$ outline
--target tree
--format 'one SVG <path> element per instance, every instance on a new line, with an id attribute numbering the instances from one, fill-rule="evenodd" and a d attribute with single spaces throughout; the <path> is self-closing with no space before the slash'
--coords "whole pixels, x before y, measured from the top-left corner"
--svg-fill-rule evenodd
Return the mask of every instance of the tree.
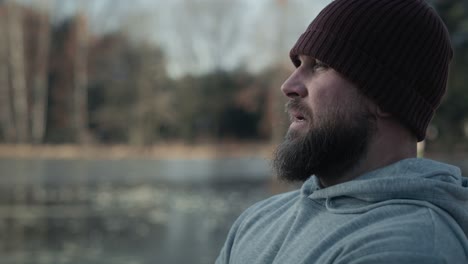
<path id="1" fill-rule="evenodd" d="M 468 82 L 466 73 L 468 72 L 468 2 L 461 0 L 433 0 L 432 3 L 443 19 L 451 35 L 454 52 L 454 57 L 451 66 L 447 93 L 434 119 L 434 123 L 438 128 L 440 136 L 440 142 L 443 142 L 445 146 L 453 147 L 467 143 L 468 133 L 465 128 L 468 126 L 468 103 L 468 90 L 466 85 Z"/>
<path id="2" fill-rule="evenodd" d="M 24 55 L 24 43 L 23 39 L 24 35 L 23 26 L 23 18 L 22 9 L 18 6 L 11 3 L 7 2 L 6 7 L 6 23 L 8 43 L 8 51 L 9 55 L 7 60 L 9 67 L 9 72 L 11 88 L 12 107 L 14 128 L 16 136 L 15 140 L 19 143 L 25 143 L 29 141 L 30 135 L 28 116 L 28 103 L 26 81 L 26 75 Z"/>
<path id="3" fill-rule="evenodd" d="M 173 96 L 167 78 L 165 67 L 165 58 L 160 48 L 151 43 L 132 43 L 123 32 L 116 32 L 102 37 L 94 42 L 90 47 L 90 59 L 89 63 L 90 69 L 89 81 L 90 87 L 90 100 L 91 126 L 98 139 L 105 143 L 123 142 L 141 146 L 152 144 L 164 138 L 165 131 L 173 121 L 174 109 L 171 104 Z"/>
<path id="4" fill-rule="evenodd" d="M 86 19 L 82 13 L 83 11 L 80 9 L 74 24 L 75 29 L 73 30 L 75 34 L 74 39 L 76 41 L 75 46 L 74 70 L 73 95 L 73 120 L 76 137 L 78 143 L 89 143 L 90 139 L 90 135 L 88 129 L 88 108 L 87 104 L 88 92 L 88 71 L 87 64 L 88 52 L 87 54 L 88 46 L 88 29 Z"/>
<path id="5" fill-rule="evenodd" d="M 11 92 L 9 81 L 9 64 L 7 63 L 9 60 L 8 53 L 9 55 L 9 49 L 7 33 L 8 32 L 7 21 L 7 16 L 8 8 L 0 8 L 0 63 L 0 85 L 0 130 L 0 135 L 2 139 L 8 142 L 12 142 L 16 140 L 13 112 L 12 110 L 11 97 L 12 99 Z"/>
<path id="6" fill-rule="evenodd" d="M 174 2 L 166 8 L 172 11 L 166 13 L 172 15 L 162 14 L 158 14 L 172 21 L 170 30 L 164 33 L 168 36 L 164 44 L 173 59 L 172 62 L 176 64 L 175 68 L 186 69 L 190 69 L 190 72 L 203 73 L 209 71 L 214 71 L 227 70 L 234 56 L 239 56 L 245 44 L 245 32 L 249 29 L 242 24 L 246 8 L 246 3 L 242 1 L 218 0 L 202 0 L 198 1 L 188 0 Z M 177 14 L 177 19 L 173 20 L 172 14 Z"/>
<path id="7" fill-rule="evenodd" d="M 50 41 L 50 30 L 51 26 L 48 15 L 43 14 L 39 14 L 38 21 L 31 21 L 31 25 L 36 22 L 37 26 L 37 43 L 35 57 L 29 62 L 33 64 L 32 81 L 32 91 L 31 102 L 32 106 L 31 115 L 31 131 L 32 141 L 37 144 L 43 142 L 45 134 L 46 124 L 46 116 L 48 97 L 48 84 L 47 80 L 48 74 L 49 49 Z M 41 3 L 46 4 L 46 8 L 50 7 L 50 2 L 46 1 Z"/>
<path id="8" fill-rule="evenodd" d="M 132 115 L 130 131 L 130 143 L 136 145 L 143 146 L 152 144 L 161 139 L 161 135 L 160 131 L 172 116 L 174 110 L 171 106 L 171 95 L 168 87 L 164 87 L 164 83 L 166 76 L 164 56 L 161 50 L 149 44 L 141 44 L 131 49 L 128 57 L 129 63 L 131 80 L 129 88 L 134 90 L 136 94 L 134 105 L 130 111 Z"/>
<path id="9" fill-rule="evenodd" d="M 67 19 L 53 28 L 49 67 L 49 92 L 47 118 L 47 128 L 46 141 L 55 143 L 72 142 L 86 143 L 89 139 L 88 129 L 87 88 L 87 36 L 82 36 L 87 34 L 86 22 L 84 16 L 78 16 Z"/>
<path id="10" fill-rule="evenodd" d="M 49 16 L 45 13 L 9 2 L 0 7 L 2 22 L 0 28 L 2 32 L 0 42 L 0 54 L 3 62 L 0 68 L 1 97 L 4 102 L 1 107 L 3 116 L 1 122 L 3 129 L 4 139 L 8 142 L 31 143 L 42 143 L 45 127 L 45 115 L 47 100 L 48 47 L 49 43 L 49 33 L 50 25 L 48 20 Z"/>

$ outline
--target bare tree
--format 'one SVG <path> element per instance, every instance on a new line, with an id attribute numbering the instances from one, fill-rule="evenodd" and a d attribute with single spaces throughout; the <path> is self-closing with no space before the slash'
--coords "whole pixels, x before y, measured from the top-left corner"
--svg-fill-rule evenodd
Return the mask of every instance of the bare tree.
<path id="1" fill-rule="evenodd" d="M 275 88 L 271 90 L 272 106 L 272 120 L 271 118 L 272 130 L 271 139 L 273 143 L 280 142 L 283 138 L 286 131 L 286 116 L 284 113 L 284 97 L 279 88 L 284 80 L 284 76 L 280 73 L 284 73 L 287 68 L 286 63 L 286 56 L 283 57 L 279 56 L 276 59 L 276 64 L 278 68 L 278 73 L 273 78 L 273 85 Z M 286 21 L 288 21 L 288 0 L 276 0 L 278 17 L 277 21 L 278 25 L 277 26 L 278 32 L 275 46 L 278 51 L 285 51 L 285 42 L 287 31 L 287 26 Z"/>
<path id="2" fill-rule="evenodd" d="M 239 53 L 244 43 L 241 37 L 246 29 L 241 22 L 242 20 L 245 8 L 245 2 L 241 1 L 219 0 L 202 0 L 198 1 L 188 0 L 182 0 L 173 4 L 171 8 L 173 13 L 177 13 L 177 19 L 173 21 L 171 29 L 167 34 L 172 35 L 165 46 L 172 46 L 171 50 L 176 50 L 173 55 L 178 66 L 185 69 L 189 67 L 192 71 L 203 70 L 207 71 L 212 70 L 219 70 L 228 65 L 232 57 Z M 173 19 L 165 14 L 161 14 L 162 16 L 166 15 L 166 19 Z"/>
<path id="3" fill-rule="evenodd" d="M 76 27 L 74 31 L 76 35 L 75 36 L 76 46 L 74 62 L 74 103 L 73 114 L 74 126 L 77 137 L 78 143 L 89 143 L 88 119 L 87 104 L 87 54 L 88 36 L 86 20 L 81 10 L 77 16 L 77 20 L 75 24 Z"/>
<path id="4" fill-rule="evenodd" d="M 174 91 L 170 89 L 166 86 L 167 80 L 166 64 L 165 55 L 157 44 L 151 38 L 158 29 L 154 25 L 154 18 L 158 16 L 152 11 L 147 12 L 138 12 L 138 14 L 129 14 L 120 21 L 123 32 L 129 41 L 128 65 L 131 69 L 128 77 L 130 89 L 134 90 L 134 100 L 132 109 L 130 110 L 131 118 L 129 121 L 129 142 L 134 145 L 141 146 L 151 145 L 161 139 L 161 129 L 173 120 L 174 112 L 169 110 L 174 98 Z M 120 2 L 120 8 L 125 7 L 124 3 Z"/>
<path id="5" fill-rule="evenodd" d="M 75 36 L 76 46 L 74 64 L 74 95 L 73 106 L 74 104 L 73 117 L 74 127 L 77 134 L 77 139 L 79 143 L 88 143 L 92 140 L 90 132 L 88 128 L 89 119 L 88 114 L 88 61 L 89 39 L 90 32 L 88 25 L 88 20 L 93 20 L 94 24 L 99 24 L 101 29 L 105 29 L 111 21 L 116 21 L 124 7 L 128 5 L 128 1 L 116 0 L 104 0 L 99 2 L 85 1 L 81 1 L 76 3 L 77 10 Z"/>
<path id="6" fill-rule="evenodd" d="M 11 92 L 9 82 L 9 69 L 8 65 L 9 59 L 8 55 L 9 53 L 8 37 L 7 33 L 8 31 L 6 15 L 7 8 L 0 10 L 0 128 L 4 138 L 8 142 L 12 142 L 16 139 L 13 115 L 11 101 Z"/>
<path id="7" fill-rule="evenodd" d="M 142 146 L 148 145 L 154 143 L 158 137 L 158 128 L 169 113 L 168 97 L 163 91 L 165 87 L 162 87 L 165 76 L 165 72 L 163 62 L 163 56 L 157 48 L 147 44 L 142 44 L 135 48 L 136 52 L 133 55 L 131 67 L 135 68 L 132 74 L 132 81 L 130 85 L 134 85 L 133 89 L 135 89 L 136 95 L 134 105 L 132 126 L 130 129 L 130 142 L 135 145 Z"/>
<path id="8" fill-rule="evenodd" d="M 7 34 L 9 41 L 9 55 L 8 62 L 10 69 L 10 79 L 12 90 L 14 120 L 16 136 L 16 142 L 23 143 L 29 142 L 30 134 L 28 116 L 28 104 L 24 55 L 24 40 L 22 12 L 21 8 L 13 3 L 7 2 L 6 6 L 7 10 L 6 20 Z"/>
<path id="9" fill-rule="evenodd" d="M 48 63 L 50 40 L 50 20 L 49 15 L 44 14 L 40 14 L 38 24 L 38 31 L 37 35 L 38 37 L 36 49 L 36 55 L 34 63 L 34 70 L 32 78 L 33 83 L 32 84 L 33 89 L 32 94 L 32 102 L 31 125 L 32 139 L 34 143 L 42 143 L 44 138 L 46 126 L 46 116 L 48 93 L 47 75 L 48 73 Z M 50 6 L 50 0 L 43 0 L 42 2 L 48 9 Z"/>

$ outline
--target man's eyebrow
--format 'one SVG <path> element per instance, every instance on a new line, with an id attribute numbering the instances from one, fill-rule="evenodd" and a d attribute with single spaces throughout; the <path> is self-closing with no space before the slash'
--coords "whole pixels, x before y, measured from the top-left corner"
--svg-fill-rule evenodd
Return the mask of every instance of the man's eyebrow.
<path id="1" fill-rule="evenodd" d="M 324 64 L 326 65 L 326 63 L 324 63 L 324 62 L 320 60 L 315 58 L 315 63 Z"/>
<path id="2" fill-rule="evenodd" d="M 302 62 L 304 62 L 304 61 L 309 59 L 315 63 L 323 64 L 327 64 L 318 59 L 310 56 L 304 55 L 300 54 L 302 55 L 298 55 L 298 59 Z"/>

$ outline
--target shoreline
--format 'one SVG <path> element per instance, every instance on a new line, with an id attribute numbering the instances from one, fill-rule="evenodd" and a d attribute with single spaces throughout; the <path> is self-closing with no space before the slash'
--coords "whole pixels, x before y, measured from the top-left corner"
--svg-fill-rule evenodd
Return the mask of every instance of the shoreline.
<path id="1" fill-rule="evenodd" d="M 254 157 L 270 159 L 277 145 L 266 142 L 245 142 L 235 143 L 231 142 L 215 143 L 187 144 L 177 142 L 175 143 L 169 143 L 157 144 L 149 146 L 139 147 L 127 145 L 103 145 L 53 144 L 36 145 L 30 144 L 6 144 L 0 143 L 0 159 L 83 159 L 87 160 L 96 159 L 110 160 L 131 159 L 167 160 L 182 159 L 214 159 Z M 468 161 L 467 150 L 461 149 L 456 151 L 432 150 L 426 150 L 423 156 L 430 159 L 443 160 L 451 159 Z"/>
<path id="2" fill-rule="evenodd" d="M 46 159 L 103 159 L 108 160 L 131 159 L 148 159 L 152 160 L 165 159 L 215 159 L 232 158 L 251 157 L 270 158 L 275 148 L 274 144 L 262 143 L 216 143 L 196 144 L 192 145 L 180 143 L 166 143 L 142 147 L 138 147 L 126 145 L 77 145 L 73 144 L 51 145 L 9 144 L 0 144 L 0 158 L 25 159 L 35 158 Z"/>

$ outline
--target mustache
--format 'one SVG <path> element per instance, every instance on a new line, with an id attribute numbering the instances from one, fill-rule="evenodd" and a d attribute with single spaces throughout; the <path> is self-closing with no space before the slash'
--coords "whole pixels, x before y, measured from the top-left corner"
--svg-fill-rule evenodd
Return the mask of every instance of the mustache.
<path id="1" fill-rule="evenodd" d="M 312 112 L 311 110 L 304 102 L 297 98 L 292 98 L 294 99 L 290 99 L 285 105 L 285 112 L 287 113 L 291 113 L 292 111 L 301 113 L 302 116 L 307 120 L 312 120 Z"/>

